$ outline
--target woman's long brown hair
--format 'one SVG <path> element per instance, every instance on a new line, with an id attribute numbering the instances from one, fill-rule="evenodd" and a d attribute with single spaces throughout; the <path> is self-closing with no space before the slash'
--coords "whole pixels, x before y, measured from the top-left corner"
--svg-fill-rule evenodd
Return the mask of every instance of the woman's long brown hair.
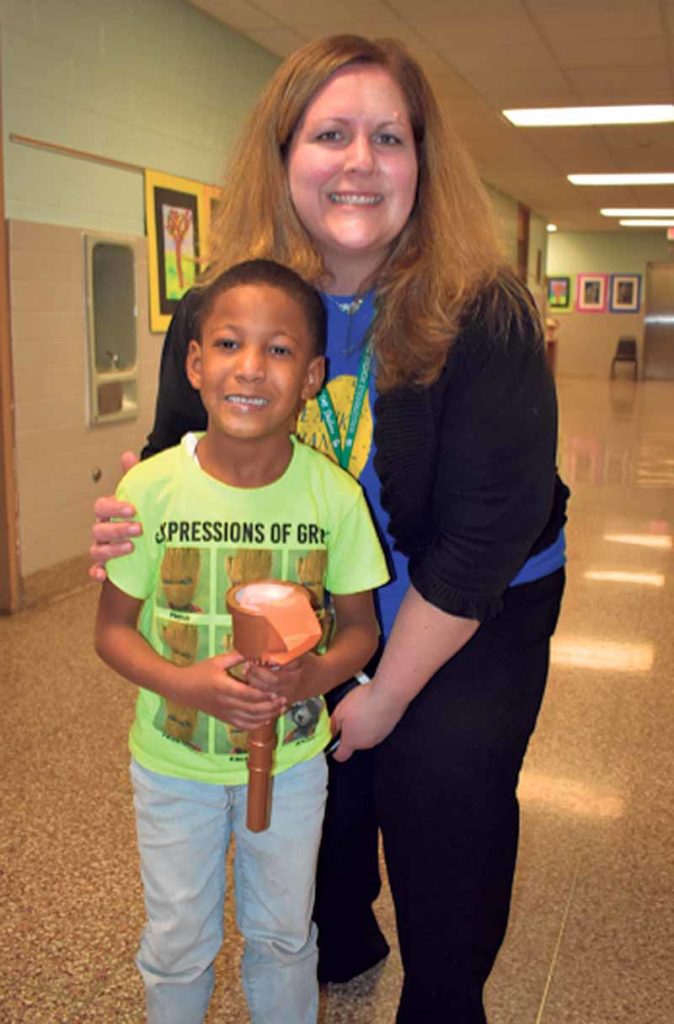
<path id="1" fill-rule="evenodd" d="M 223 194 L 212 228 L 209 266 L 201 278 L 205 284 L 234 263 L 255 257 L 270 258 L 289 266 L 316 285 L 329 283 L 329 274 L 316 247 L 296 214 L 288 186 L 285 159 L 292 136 L 314 94 L 337 70 L 353 63 L 371 63 L 388 71 L 406 98 L 417 150 L 419 177 L 415 207 L 385 262 L 363 287 L 375 287 L 377 313 L 371 333 L 378 369 L 378 385 L 385 390 L 406 382 L 428 384 L 437 378 L 445 362 L 448 349 L 459 330 L 463 313 L 486 291 L 490 298 L 481 308 L 495 329 L 504 328 L 511 317 L 519 318 L 530 303 L 513 274 L 504 269 L 490 201 L 463 146 L 443 118 L 432 91 L 420 67 L 400 42 L 341 35 L 316 40 L 299 49 L 280 65 L 252 111 L 229 165 Z"/>

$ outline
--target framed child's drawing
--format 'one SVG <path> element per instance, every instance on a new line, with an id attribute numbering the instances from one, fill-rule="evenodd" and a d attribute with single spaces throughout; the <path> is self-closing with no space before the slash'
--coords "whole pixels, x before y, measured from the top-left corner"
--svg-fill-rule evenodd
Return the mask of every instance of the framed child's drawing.
<path id="1" fill-rule="evenodd" d="M 182 295 L 194 285 L 198 272 L 207 214 L 204 190 L 206 186 L 198 182 L 153 171 L 145 170 L 145 192 L 150 292 L 150 331 L 162 332 L 167 329 L 172 315 Z"/>
<path id="2" fill-rule="evenodd" d="M 582 312 L 605 312 L 607 304 L 608 275 L 602 274 L 578 274 L 577 281 L 576 310 Z"/>
<path id="3" fill-rule="evenodd" d="M 570 277 L 561 277 L 551 276 L 546 279 L 547 283 L 547 306 L 550 311 L 569 311 L 571 307 L 571 281 Z"/>
<path id="4" fill-rule="evenodd" d="M 609 300 L 609 308 L 611 312 L 626 313 L 635 313 L 639 311 L 640 305 L 640 296 L 641 274 L 613 274 L 610 281 Z"/>

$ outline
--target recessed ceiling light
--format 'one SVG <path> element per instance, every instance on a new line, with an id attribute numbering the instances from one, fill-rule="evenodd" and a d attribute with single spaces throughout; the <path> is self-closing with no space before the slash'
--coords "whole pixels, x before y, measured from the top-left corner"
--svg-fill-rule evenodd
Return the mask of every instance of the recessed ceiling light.
<path id="1" fill-rule="evenodd" d="M 502 114 L 514 125 L 525 127 L 579 126 L 596 125 L 626 124 L 663 123 L 674 121 L 674 105 L 667 104 L 643 105 L 580 107 L 532 108 L 502 110 Z"/>
<path id="2" fill-rule="evenodd" d="M 674 226 L 674 219 L 663 219 L 641 218 L 632 218 L 628 219 L 620 219 L 619 224 L 623 226 L 636 227 L 670 227 Z"/>
<path id="3" fill-rule="evenodd" d="M 674 172 L 667 172 L 663 173 L 619 173 L 597 174 L 570 174 L 566 176 L 573 185 L 590 186 L 617 185 L 669 185 L 674 184 Z"/>
<path id="4" fill-rule="evenodd" d="M 609 217 L 674 217 L 674 208 L 603 208 L 599 210 L 602 216 Z"/>
<path id="5" fill-rule="evenodd" d="M 548 232 L 553 233 L 558 231 L 558 229 L 557 225 L 553 223 L 548 223 L 550 224 L 547 224 L 546 228 Z"/>

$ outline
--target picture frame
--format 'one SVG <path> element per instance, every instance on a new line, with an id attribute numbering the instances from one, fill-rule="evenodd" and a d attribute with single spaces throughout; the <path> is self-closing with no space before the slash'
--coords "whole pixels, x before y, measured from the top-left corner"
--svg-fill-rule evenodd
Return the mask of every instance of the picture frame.
<path id="1" fill-rule="evenodd" d="M 205 192 L 206 186 L 199 182 L 147 169 L 145 173 L 145 205 L 148 242 L 148 271 L 150 291 L 150 331 L 161 333 L 167 330 L 172 316 L 183 294 L 195 284 L 202 257 L 202 241 L 207 235 L 207 206 Z"/>
<path id="2" fill-rule="evenodd" d="M 609 311 L 617 313 L 635 313 L 639 312 L 641 300 L 641 274 L 613 274 L 610 279 L 609 298 Z"/>
<path id="3" fill-rule="evenodd" d="M 577 275 L 576 310 L 580 312 L 605 312 L 607 307 L 608 275 L 604 274 L 590 274 L 585 273 Z"/>
<path id="4" fill-rule="evenodd" d="M 546 278 L 546 295 L 547 307 L 549 311 L 569 311 L 571 307 L 571 278 L 567 276 L 550 276 Z"/>

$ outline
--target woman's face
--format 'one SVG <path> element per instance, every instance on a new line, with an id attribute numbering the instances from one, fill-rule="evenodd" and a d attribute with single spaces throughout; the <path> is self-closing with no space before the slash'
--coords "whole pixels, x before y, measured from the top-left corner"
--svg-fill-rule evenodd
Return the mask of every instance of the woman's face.
<path id="1" fill-rule="evenodd" d="M 292 200 L 300 219 L 322 255 L 327 268 L 335 275 L 334 290 L 345 293 L 353 291 L 384 262 L 391 246 L 407 222 L 415 201 L 418 172 L 415 142 L 403 92 L 385 69 L 374 65 L 356 64 L 336 72 L 316 93 L 294 133 L 288 155 L 288 179 Z"/>

